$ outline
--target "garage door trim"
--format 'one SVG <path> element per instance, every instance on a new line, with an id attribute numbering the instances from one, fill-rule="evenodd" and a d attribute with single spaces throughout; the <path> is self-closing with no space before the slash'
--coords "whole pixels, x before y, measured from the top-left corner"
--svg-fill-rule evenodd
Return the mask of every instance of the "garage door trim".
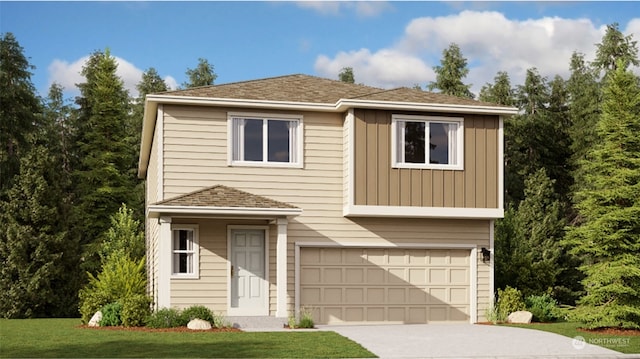
<path id="1" fill-rule="evenodd" d="M 345 242 L 347 243 L 324 242 L 295 242 L 294 264 L 295 271 L 294 275 L 295 287 L 294 305 L 295 313 L 299 313 L 300 309 L 300 251 L 301 247 L 341 248 L 351 248 L 396 249 L 465 249 L 470 250 L 470 289 L 469 322 L 474 325 L 477 321 L 477 244 L 471 244 L 432 243 L 397 243 L 391 244 L 379 243 Z"/>

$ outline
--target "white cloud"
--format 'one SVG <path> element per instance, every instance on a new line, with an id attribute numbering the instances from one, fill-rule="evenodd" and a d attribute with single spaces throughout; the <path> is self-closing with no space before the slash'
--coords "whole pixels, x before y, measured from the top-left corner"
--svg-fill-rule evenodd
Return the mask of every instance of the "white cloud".
<path id="1" fill-rule="evenodd" d="M 164 80 L 167 85 L 169 90 L 174 90 L 178 89 L 179 85 L 175 78 L 171 76 L 166 76 L 164 79 Z"/>
<path id="2" fill-rule="evenodd" d="M 372 53 L 367 49 L 340 52 L 331 58 L 326 55 L 318 56 L 315 66 L 318 73 L 335 79 L 341 68 L 347 66 L 353 67 L 356 81 L 372 85 L 392 86 L 394 77 L 403 85 L 411 86 L 417 82 L 425 84 L 436 79 L 431 67 L 439 64 L 443 49 L 453 42 L 459 45 L 463 54 L 467 59 L 470 72 L 464 82 L 473 84 L 472 89 L 476 94 L 485 82 L 493 82 L 493 78 L 498 71 L 508 71 L 513 85 L 522 84 L 527 68 L 536 67 L 542 75 L 550 79 L 557 74 L 566 78 L 569 74 L 569 60 L 574 51 L 584 53 L 587 60 L 592 60 L 595 54 L 595 44 L 600 42 L 607 26 L 596 26 L 590 19 L 568 19 L 556 17 L 512 21 L 499 12 L 487 11 L 463 11 L 458 14 L 448 16 L 415 18 L 406 26 L 404 36 L 396 43 Z M 633 19 L 622 32 L 633 35 L 635 39 L 640 39 L 640 19 Z"/>
<path id="3" fill-rule="evenodd" d="M 364 17 L 374 17 L 391 8 L 388 2 L 382 1 L 297 1 L 296 4 L 300 7 L 310 9 L 324 15 L 337 15 L 341 14 L 343 9 L 353 10 L 357 16 Z"/>
<path id="4" fill-rule="evenodd" d="M 88 60 L 90 56 L 85 56 L 71 63 L 63 60 L 55 59 L 48 67 L 49 78 L 48 85 L 49 87 L 54 81 L 64 87 L 67 92 L 77 94 L 78 92 L 76 84 L 82 83 L 86 80 L 81 74 L 82 68 Z M 118 65 L 116 74 L 124 81 L 124 87 L 128 90 L 130 95 L 134 97 L 138 94 L 136 86 L 141 79 L 143 71 L 131 63 L 115 55 L 115 59 Z M 175 79 L 168 76 L 172 80 L 175 84 Z"/>

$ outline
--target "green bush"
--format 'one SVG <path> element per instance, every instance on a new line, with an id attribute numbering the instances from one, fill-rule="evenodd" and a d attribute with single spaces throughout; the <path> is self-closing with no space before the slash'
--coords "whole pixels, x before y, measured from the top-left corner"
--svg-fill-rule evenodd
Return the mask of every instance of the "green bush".
<path id="1" fill-rule="evenodd" d="M 214 319 L 213 312 L 208 308 L 204 306 L 200 305 L 194 305 L 183 310 L 181 314 L 184 322 L 187 323 L 194 319 L 199 319 L 207 321 L 213 325 L 214 323 Z"/>
<path id="2" fill-rule="evenodd" d="M 102 271 L 95 277 L 89 273 L 89 283 L 79 291 L 80 306 L 79 307 L 83 323 L 87 323 L 96 311 L 107 304 L 122 300 L 137 295 L 145 295 L 146 291 L 146 284 L 145 263 L 144 259 L 137 261 L 130 259 L 128 255 L 115 255 L 109 257 L 102 267 Z"/>
<path id="3" fill-rule="evenodd" d="M 526 306 L 522 298 L 522 294 L 518 289 L 507 286 L 504 290 L 498 289 L 498 298 L 496 307 L 498 320 L 505 321 L 510 313 L 526 309 Z"/>
<path id="4" fill-rule="evenodd" d="M 122 309 L 122 305 L 118 302 L 113 302 L 115 303 L 110 303 L 106 305 L 101 309 L 102 313 L 102 318 L 100 322 L 100 326 L 118 326 L 122 325 L 121 314 Z"/>
<path id="5" fill-rule="evenodd" d="M 180 310 L 173 308 L 163 308 L 151 314 L 147 322 L 147 327 L 152 328 L 171 328 L 184 326 L 187 324 L 184 320 L 181 314 Z"/>
<path id="6" fill-rule="evenodd" d="M 548 294 L 544 294 L 542 295 L 534 295 L 528 296 L 525 300 L 526 305 L 528 310 L 533 314 L 533 320 L 540 322 L 550 322 L 554 321 L 558 319 L 557 303 L 555 299 Z"/>
<path id="7" fill-rule="evenodd" d="M 230 328 L 233 326 L 232 325 L 223 315 L 214 313 L 213 316 L 213 321 L 212 323 L 213 327 L 218 328 Z"/>
<path id="8" fill-rule="evenodd" d="M 146 295 L 138 294 L 122 299 L 122 309 L 121 314 L 122 324 L 127 327 L 131 327 L 144 326 L 151 313 L 150 305 L 152 300 Z"/>
<path id="9" fill-rule="evenodd" d="M 290 329 L 303 328 L 314 328 L 314 322 L 313 318 L 312 311 L 306 308 L 302 308 L 299 313 L 299 318 L 296 323 L 296 317 L 292 315 L 289 317 L 288 324 Z"/>

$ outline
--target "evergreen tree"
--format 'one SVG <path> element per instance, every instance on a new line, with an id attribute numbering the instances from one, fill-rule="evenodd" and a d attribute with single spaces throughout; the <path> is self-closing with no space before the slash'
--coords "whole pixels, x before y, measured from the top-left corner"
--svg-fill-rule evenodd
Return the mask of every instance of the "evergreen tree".
<path id="1" fill-rule="evenodd" d="M 620 61 L 610 73 L 603 90 L 602 114 L 596 128 L 596 134 L 599 140 L 587 153 L 586 160 L 580 162 L 585 179 L 585 185 L 576 195 L 577 202 L 576 207 L 583 220 L 582 226 L 570 228 L 568 243 L 574 246 L 573 252 L 584 257 L 585 263 L 581 268 L 586 277 L 583 282 L 586 292 L 574 314 L 574 318 L 583 322 L 589 327 L 611 327 L 640 328 L 640 240 L 640 135 L 640 88 L 637 77 L 625 70 L 628 65 Z"/>
<path id="2" fill-rule="evenodd" d="M 466 98 L 474 98 L 474 94 L 469 89 L 472 85 L 467 85 L 462 82 L 469 72 L 467 65 L 467 59 L 462 54 L 458 44 L 452 43 L 447 49 L 443 50 L 443 57 L 441 60 L 441 65 L 433 67 L 436 74 L 436 81 L 429 84 L 428 87 L 429 91 L 432 91 L 437 88 L 441 93 Z"/>
<path id="3" fill-rule="evenodd" d="M 0 40 L 0 158 L 0 199 L 11 186 L 13 177 L 18 173 L 20 157 L 28 151 L 29 139 L 39 121 L 38 115 L 42 112 L 36 92 L 31 80 L 30 70 L 34 69 L 25 56 L 24 51 L 12 33 L 5 33 Z"/>
<path id="4" fill-rule="evenodd" d="M 486 83 L 481 89 L 479 96 L 480 101 L 489 102 L 507 106 L 514 106 L 514 95 L 509 76 L 507 72 L 499 71 L 494 78 L 494 84 Z"/>
<path id="5" fill-rule="evenodd" d="M 352 67 L 343 67 L 340 72 L 338 76 L 340 81 L 353 84 L 354 82 L 355 84 L 355 79 L 353 69 Z"/>
<path id="6" fill-rule="evenodd" d="M 214 71 L 214 65 L 209 64 L 208 60 L 203 58 L 199 58 L 197 67 L 194 69 L 187 69 L 186 74 L 190 81 L 183 83 L 183 87 L 188 88 L 203 86 L 208 86 L 213 85 L 217 75 Z"/>
<path id="7" fill-rule="evenodd" d="M 78 84 L 82 95 L 77 100 L 79 107 L 77 144 L 80 162 L 74 172 L 76 192 L 78 200 L 76 215 L 78 222 L 82 226 L 83 244 L 87 246 L 86 269 L 93 271 L 97 270 L 97 259 L 94 255 L 102 235 L 109 225 L 109 216 L 116 211 L 122 203 L 130 203 L 135 201 L 137 180 L 133 166 L 138 146 L 132 147 L 131 118 L 128 94 L 124 88 L 122 80 L 116 75 L 117 63 L 108 50 L 104 52 L 94 52 L 81 72 L 86 78 L 86 83 Z"/>
<path id="8" fill-rule="evenodd" d="M 7 201 L 0 202 L 0 220 L 3 224 L 3 229 L 0 233 L 0 259 L 3 264 L 0 270 L 0 315 L 7 318 L 75 316 L 77 303 L 79 250 L 78 242 L 67 231 L 69 202 L 60 184 L 65 182 L 61 175 L 62 162 L 43 145 L 35 145 L 20 161 L 20 173 L 9 192 Z"/>
<path id="9" fill-rule="evenodd" d="M 634 41 L 632 35 L 624 36 L 618 28 L 618 23 L 614 23 L 610 25 L 607 25 L 607 29 L 601 43 L 596 45 L 596 57 L 593 64 L 596 70 L 605 72 L 605 77 L 611 72 L 616 70 L 618 65 L 622 64 L 626 68 L 630 65 L 639 66 L 637 41 Z"/>
<path id="10" fill-rule="evenodd" d="M 600 113 L 600 103 L 601 99 L 600 88 L 597 78 L 597 72 L 591 69 L 586 63 L 584 59 L 584 55 L 574 52 L 571 58 L 570 66 L 571 74 L 567 82 L 567 88 L 569 99 L 569 108 L 568 110 L 570 122 L 568 132 L 570 139 L 571 160 L 570 162 L 573 169 L 573 178 L 578 187 L 582 187 L 584 183 L 583 175 L 579 172 L 580 170 L 578 163 L 584 159 L 587 152 L 597 141 L 597 137 L 595 133 L 596 126 Z"/>

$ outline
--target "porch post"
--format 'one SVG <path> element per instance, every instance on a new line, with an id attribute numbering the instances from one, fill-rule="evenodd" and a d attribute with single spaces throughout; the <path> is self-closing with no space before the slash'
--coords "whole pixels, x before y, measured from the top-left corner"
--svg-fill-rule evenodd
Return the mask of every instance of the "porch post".
<path id="1" fill-rule="evenodd" d="M 288 317 L 287 304 L 287 234 L 288 220 L 285 218 L 278 218 L 276 222 L 277 226 L 277 237 L 276 260 L 277 267 L 276 270 L 277 298 L 276 317 L 284 318 Z"/>
<path id="2" fill-rule="evenodd" d="M 158 272 L 157 295 L 157 299 L 156 308 L 170 308 L 170 282 L 172 267 L 172 235 L 171 224 L 172 218 L 167 216 L 162 216 L 159 220 L 160 227 L 159 232 L 158 255 Z"/>

